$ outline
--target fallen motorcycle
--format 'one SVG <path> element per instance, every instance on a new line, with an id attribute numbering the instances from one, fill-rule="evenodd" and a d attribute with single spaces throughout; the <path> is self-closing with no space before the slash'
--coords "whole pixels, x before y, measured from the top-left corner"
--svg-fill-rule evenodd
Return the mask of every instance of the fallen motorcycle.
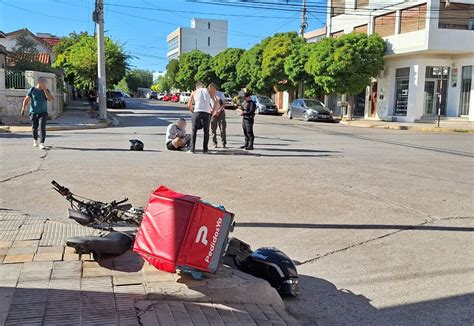
<path id="1" fill-rule="evenodd" d="M 234 227 L 234 215 L 228 212 L 222 207 L 217 207 L 203 201 L 199 197 L 182 194 L 162 186 L 156 189 L 151 195 L 145 209 L 135 208 L 126 203 L 128 199 L 106 203 L 85 198 L 73 193 L 53 180 L 54 189 L 70 202 L 69 217 L 82 225 L 110 232 L 99 236 L 89 236 L 75 237 L 67 239 L 67 245 L 74 248 L 79 255 L 91 253 L 96 261 L 111 255 L 121 255 L 132 248 L 147 261 L 158 269 L 168 272 L 175 272 L 176 267 L 211 273 L 216 272 L 219 265 L 223 262 L 244 272 L 266 280 L 282 295 L 298 295 L 298 276 L 296 267 L 289 257 L 276 248 L 262 248 L 252 251 L 249 245 L 242 241 L 228 236 Z"/>
<path id="2" fill-rule="evenodd" d="M 82 225 L 98 229 L 112 231 L 117 227 L 124 226 L 138 227 L 142 221 L 143 209 L 133 207 L 129 204 L 125 204 L 128 200 L 128 198 L 118 201 L 113 201 L 109 203 L 100 202 L 76 195 L 67 188 L 59 184 L 53 180 L 52 182 L 54 191 L 55 190 L 69 201 L 71 206 L 69 210 L 69 217 Z"/>

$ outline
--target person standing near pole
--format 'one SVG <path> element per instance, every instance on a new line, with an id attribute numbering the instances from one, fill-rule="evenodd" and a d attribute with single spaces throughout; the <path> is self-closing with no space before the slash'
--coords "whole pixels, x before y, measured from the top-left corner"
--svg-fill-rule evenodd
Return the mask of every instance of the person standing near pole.
<path id="1" fill-rule="evenodd" d="M 250 150 L 254 150 L 254 135 L 253 131 L 254 119 L 256 108 L 256 104 L 251 98 L 251 93 L 247 92 L 244 95 L 244 101 L 242 105 L 242 109 L 238 110 L 239 114 L 243 117 L 243 121 L 242 125 L 245 137 L 245 145 L 241 146 L 240 149 Z"/>
<path id="2" fill-rule="evenodd" d="M 29 106 L 29 116 L 32 124 L 33 146 L 41 149 L 45 149 L 46 129 L 46 125 L 48 116 L 47 105 L 47 101 L 52 101 L 53 99 L 47 87 L 47 79 L 39 76 L 37 85 L 29 90 L 22 104 L 21 115 L 24 115 L 27 107 Z M 40 130 L 41 139 L 38 139 L 38 127 Z"/>
<path id="3" fill-rule="evenodd" d="M 212 107 L 211 106 L 211 99 L 214 99 L 207 90 L 202 82 L 198 81 L 196 84 L 196 90 L 191 93 L 190 98 L 188 103 L 188 107 L 189 111 L 193 113 L 192 118 L 192 124 L 191 145 L 190 152 L 195 154 L 196 144 L 197 130 L 203 129 L 203 153 L 208 153 L 209 133 L 210 121 L 211 115 L 216 109 L 217 105 L 217 101 L 215 99 Z"/>
<path id="4" fill-rule="evenodd" d="M 210 125 L 211 123 L 211 127 L 212 139 L 214 145 L 214 149 L 218 147 L 217 136 L 217 128 L 219 128 L 221 137 L 222 147 L 226 149 L 226 125 L 225 108 L 226 102 L 224 94 L 222 92 L 218 91 L 217 86 L 212 82 L 208 87 L 208 91 L 210 92 L 211 96 L 215 97 L 218 103 L 216 111 L 212 115 Z"/>

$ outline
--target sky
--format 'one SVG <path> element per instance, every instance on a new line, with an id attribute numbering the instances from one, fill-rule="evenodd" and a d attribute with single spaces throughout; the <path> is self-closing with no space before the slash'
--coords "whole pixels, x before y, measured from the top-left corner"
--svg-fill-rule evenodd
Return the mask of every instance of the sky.
<path id="1" fill-rule="evenodd" d="M 166 35 L 179 27 L 190 27 L 191 18 L 228 19 L 228 46 L 248 49 L 266 37 L 277 32 L 299 31 L 301 13 L 295 10 L 279 10 L 244 8 L 237 2 L 229 5 L 215 4 L 205 4 L 193 1 L 173 0 L 105 0 L 105 25 L 106 35 L 123 45 L 126 52 L 134 57 L 130 62 L 132 68 L 148 69 L 154 71 L 164 71 L 167 63 L 166 54 L 167 50 Z M 86 31 L 93 35 L 95 28 L 92 18 L 95 0 L 0 0 L 0 31 L 9 32 L 26 27 L 34 33 L 41 32 L 64 36 L 72 32 Z M 317 12 L 308 16 L 308 31 L 324 26 L 325 14 Z M 317 0 L 312 2 L 324 5 L 327 1 Z"/>

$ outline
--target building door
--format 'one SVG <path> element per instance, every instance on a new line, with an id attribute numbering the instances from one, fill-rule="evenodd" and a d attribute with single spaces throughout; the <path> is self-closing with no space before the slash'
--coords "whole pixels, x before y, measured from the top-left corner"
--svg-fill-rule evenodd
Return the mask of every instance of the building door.
<path id="1" fill-rule="evenodd" d="M 377 82 L 372 82 L 371 86 L 370 101 L 370 117 L 375 117 L 377 109 Z"/>
<path id="2" fill-rule="evenodd" d="M 424 116 L 437 116 L 438 112 L 438 108 L 440 108 L 440 115 L 446 115 L 447 91 L 448 85 L 449 67 L 432 67 L 426 66 L 426 78 L 424 90 Z"/>
<path id="3" fill-rule="evenodd" d="M 405 68 L 400 68 L 396 69 L 395 94 L 395 99 L 394 116 L 407 116 L 408 105 L 409 89 L 409 85 L 410 81 L 409 78 L 410 72 L 410 68 L 409 67 Z"/>
<path id="4" fill-rule="evenodd" d="M 362 93 L 358 94 L 355 98 L 355 107 L 353 112 L 353 116 L 358 117 L 364 117 L 365 109 L 365 101 L 366 93 L 365 89 Z"/>
<path id="5" fill-rule="evenodd" d="M 440 115 L 446 115 L 446 107 L 447 87 L 448 85 L 447 80 L 440 79 L 440 80 L 425 80 L 424 97 L 424 116 L 437 116 L 438 112 L 438 107 L 442 108 L 441 109 Z"/>
<path id="6" fill-rule="evenodd" d="M 434 100 L 435 94 L 435 85 L 436 81 L 434 81 L 428 80 L 430 81 L 425 81 L 424 94 L 424 115 L 426 115 L 430 116 L 434 115 L 435 107 L 435 98 Z"/>
<path id="7" fill-rule="evenodd" d="M 473 66 L 464 66 L 463 68 L 462 66 L 461 87 L 460 99 L 459 114 L 461 116 L 465 116 L 469 115 L 470 95 L 471 91 L 472 79 L 472 70 Z"/>

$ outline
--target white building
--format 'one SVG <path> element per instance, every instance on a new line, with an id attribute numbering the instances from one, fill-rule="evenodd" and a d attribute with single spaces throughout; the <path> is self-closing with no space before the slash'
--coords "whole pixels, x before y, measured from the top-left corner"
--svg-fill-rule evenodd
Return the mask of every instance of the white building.
<path id="1" fill-rule="evenodd" d="M 196 18 L 191 20 L 191 28 L 182 27 L 178 28 L 167 36 L 168 49 L 167 56 L 169 60 L 178 58 L 183 53 L 195 50 L 199 50 L 213 56 L 227 48 L 228 40 L 228 24 L 227 20 L 200 19 Z"/>
<path id="2" fill-rule="evenodd" d="M 366 91 L 358 97 L 355 114 L 367 118 L 411 122 L 422 119 L 434 119 L 440 106 L 442 117 L 463 117 L 474 122 L 474 84 L 472 80 L 474 76 L 474 0 L 455 0 L 446 5 L 445 0 L 406 1 L 394 0 L 327 0 L 332 9 L 327 18 L 327 37 L 336 37 L 349 32 L 377 33 L 387 41 L 387 52 L 385 58 L 385 69 Z"/>
<path id="3" fill-rule="evenodd" d="M 159 78 L 165 76 L 166 72 L 162 71 L 155 71 L 157 72 L 153 72 L 153 84 L 156 84 L 157 83 Z"/>

